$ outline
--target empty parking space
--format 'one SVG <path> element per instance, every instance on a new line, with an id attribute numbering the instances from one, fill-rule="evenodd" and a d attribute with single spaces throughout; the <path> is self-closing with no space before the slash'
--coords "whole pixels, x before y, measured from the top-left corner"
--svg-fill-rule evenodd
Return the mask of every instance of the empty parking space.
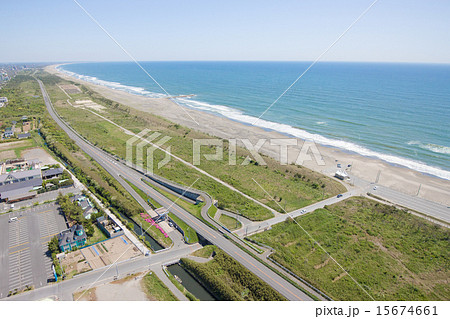
<path id="1" fill-rule="evenodd" d="M 38 213 L 39 223 L 39 227 L 40 237 L 42 241 L 46 242 L 50 241 L 52 237 L 56 235 L 60 232 L 62 228 L 65 229 L 65 223 L 63 218 L 58 218 L 58 214 L 55 209 L 51 209 Z"/>
<path id="2" fill-rule="evenodd" d="M 18 217 L 17 220 L 13 221 L 8 220 L 9 226 L 9 249 L 13 249 L 15 248 L 23 245 L 29 243 L 28 224 L 28 222 L 27 217 Z"/>
<path id="3" fill-rule="evenodd" d="M 9 277 L 8 275 L 9 283 L 9 291 L 18 290 L 27 286 L 31 286 L 33 283 L 33 279 L 30 248 L 29 247 L 14 251 L 9 253 Z"/>
<path id="4" fill-rule="evenodd" d="M 0 247 L 4 253 L 0 255 L 0 296 L 4 297 L 15 290 L 20 291 L 29 286 L 39 287 L 47 284 L 48 281 L 53 278 L 52 265 L 52 261 L 47 246 L 52 237 L 67 228 L 65 220 L 58 210 L 58 206 L 54 203 L 50 203 L 43 205 L 35 206 L 26 210 L 0 216 L 0 239 L 5 240 L 6 243 L 0 241 Z"/>

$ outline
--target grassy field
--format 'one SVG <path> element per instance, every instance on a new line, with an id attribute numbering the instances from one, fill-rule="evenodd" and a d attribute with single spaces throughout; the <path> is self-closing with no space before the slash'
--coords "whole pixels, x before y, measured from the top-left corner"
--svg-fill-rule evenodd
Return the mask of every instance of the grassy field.
<path id="1" fill-rule="evenodd" d="M 193 256 L 204 258 L 208 258 L 212 256 L 216 248 L 216 246 L 212 245 L 207 245 L 202 248 L 197 250 L 192 253 Z"/>
<path id="2" fill-rule="evenodd" d="M 213 205 L 211 205 L 207 212 L 208 215 L 213 219 L 214 219 L 215 215 L 216 214 L 218 209 Z"/>
<path id="3" fill-rule="evenodd" d="M 285 300 L 283 297 L 266 283 L 260 279 L 232 258 L 227 255 L 221 250 L 217 248 L 212 248 L 215 252 L 213 259 L 205 263 L 199 263 L 187 258 L 181 258 L 181 265 L 197 278 L 211 292 L 220 300 L 232 300 L 236 301 L 243 300 L 258 300 L 262 301 L 279 300 Z M 200 254 L 205 253 L 210 253 L 210 248 L 204 248 Z"/>
<path id="4" fill-rule="evenodd" d="M 228 229 L 232 231 L 238 229 L 242 227 L 242 224 L 234 218 L 223 214 L 219 217 L 220 224 L 221 223 Z"/>
<path id="5" fill-rule="evenodd" d="M 176 301 L 178 300 L 168 288 L 164 284 L 154 273 L 147 273 L 143 278 L 141 282 L 142 288 L 145 293 L 150 300 L 161 301 Z"/>
<path id="6" fill-rule="evenodd" d="M 142 199 L 148 203 L 149 201 L 151 205 L 155 209 L 162 207 L 161 205 L 149 196 L 143 191 L 139 188 L 137 187 L 129 181 L 125 179 L 124 179 L 133 189 Z"/>
<path id="7" fill-rule="evenodd" d="M 146 182 L 148 181 L 143 180 L 145 183 L 157 191 L 161 194 L 169 199 L 174 202 L 179 206 L 189 212 L 193 215 L 200 219 L 203 219 L 201 215 L 201 210 L 204 205 L 204 203 L 194 204 L 185 200 L 182 196 L 178 196 L 166 191 L 156 187 L 150 183 Z"/>
<path id="8" fill-rule="evenodd" d="M 93 224 L 94 230 L 94 234 L 90 237 L 88 239 L 86 243 L 86 245 L 91 245 L 96 243 L 107 239 L 107 237 L 101 230 L 97 225 Z"/>
<path id="9" fill-rule="evenodd" d="M 301 226 L 327 251 L 334 257 L 365 290 L 377 300 L 450 300 L 450 287 L 447 281 L 450 275 L 449 252 L 449 230 L 431 223 L 421 218 L 397 209 L 366 198 L 351 198 L 340 203 L 329 206 L 296 219 Z M 332 297 L 338 300 L 365 300 L 369 298 L 329 257 L 305 233 L 299 226 L 291 220 L 274 226 L 269 231 L 251 236 L 252 239 L 275 248 L 272 258 Z"/>
<path id="10" fill-rule="evenodd" d="M 184 233 L 184 237 L 185 241 L 189 244 L 192 244 L 198 242 L 198 237 L 196 232 L 183 221 L 173 214 L 169 212 L 169 217 L 182 229 Z"/>
<path id="11" fill-rule="evenodd" d="M 312 203 L 344 191 L 343 186 L 332 179 L 302 167 L 293 165 L 283 166 L 270 158 L 264 158 L 268 165 L 264 166 L 254 162 L 246 166 L 238 165 L 232 166 L 228 165 L 227 151 L 222 162 L 211 162 L 203 161 L 199 167 L 219 178 L 258 200 L 278 210 L 279 206 L 268 197 L 251 178 L 256 180 L 283 206 L 289 211 Z M 172 152 L 192 163 L 192 139 L 197 138 L 210 138 L 210 136 L 174 124 L 156 116 L 135 110 L 108 100 L 93 92 L 83 87 L 84 94 L 79 94 L 78 98 L 89 98 L 107 107 L 101 114 L 116 123 L 136 133 L 145 128 L 150 128 L 172 138 L 166 146 L 171 146 Z M 121 157 L 125 157 L 125 142 L 130 136 L 123 133 L 120 129 L 108 122 L 94 115 L 90 111 L 81 109 L 74 110 L 66 101 L 67 97 L 56 85 L 47 88 L 58 111 L 75 128 L 95 144 L 104 149 Z M 160 169 L 155 168 L 155 173 L 185 185 L 190 185 L 199 177 L 195 187 L 206 191 L 218 200 L 220 207 L 239 213 L 253 220 L 263 220 L 273 216 L 269 211 L 239 195 L 209 178 L 177 161 L 173 160 Z M 241 164 L 249 152 L 243 149 L 237 148 L 238 164 Z M 162 152 L 156 151 L 154 156 L 156 162 L 165 156 Z M 227 141 L 224 141 L 225 149 L 227 149 Z"/>

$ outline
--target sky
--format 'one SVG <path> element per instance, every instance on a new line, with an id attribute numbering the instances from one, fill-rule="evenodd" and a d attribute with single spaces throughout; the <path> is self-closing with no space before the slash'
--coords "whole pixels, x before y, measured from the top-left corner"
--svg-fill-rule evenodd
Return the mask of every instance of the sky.
<path id="1" fill-rule="evenodd" d="M 145 61 L 177 60 L 181 61 L 200 60 L 313 61 L 331 45 L 374 0 L 243 0 L 168 0 L 160 1 L 130 0 L 126 1 L 106 0 L 77 0 L 136 60 Z M 73 0 L 28 0 L 14 1 L 0 0 L 1 25 L 0 32 L 0 63 L 19 62 L 131 61 L 129 57 L 88 16 Z M 450 0 L 379 0 L 364 17 L 353 26 L 320 60 L 327 61 L 415 62 L 426 63 L 450 63 Z"/>

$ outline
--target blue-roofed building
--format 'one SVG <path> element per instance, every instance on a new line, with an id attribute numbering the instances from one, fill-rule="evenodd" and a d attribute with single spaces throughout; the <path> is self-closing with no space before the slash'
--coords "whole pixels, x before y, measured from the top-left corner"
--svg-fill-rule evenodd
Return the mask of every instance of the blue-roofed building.
<path id="1" fill-rule="evenodd" d="M 3 134 L 4 138 L 9 138 L 14 136 L 14 129 L 13 131 L 12 127 L 8 127 L 10 128 L 6 128 L 4 133 Z"/>

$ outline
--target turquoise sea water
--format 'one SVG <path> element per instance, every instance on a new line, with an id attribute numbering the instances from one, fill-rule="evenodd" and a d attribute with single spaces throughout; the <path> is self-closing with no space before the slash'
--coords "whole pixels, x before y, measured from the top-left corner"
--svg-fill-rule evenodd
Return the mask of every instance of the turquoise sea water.
<path id="1" fill-rule="evenodd" d="M 377 157 L 395 165 L 401 165 L 425 173 L 450 180 L 450 65 L 355 63 L 327 63 L 317 64 L 278 101 L 255 125 L 268 129 L 277 130 L 288 135 L 313 140 L 321 144 L 337 147 L 366 156 Z M 172 95 L 182 95 L 195 94 L 193 98 L 179 98 L 180 103 L 190 107 L 214 113 L 245 123 L 251 123 L 309 66 L 309 62 L 142 62 L 142 66 Z M 130 62 L 111 63 L 85 63 L 62 65 L 60 69 L 82 79 L 139 95 L 158 96 L 165 93 L 135 64 Z"/>

